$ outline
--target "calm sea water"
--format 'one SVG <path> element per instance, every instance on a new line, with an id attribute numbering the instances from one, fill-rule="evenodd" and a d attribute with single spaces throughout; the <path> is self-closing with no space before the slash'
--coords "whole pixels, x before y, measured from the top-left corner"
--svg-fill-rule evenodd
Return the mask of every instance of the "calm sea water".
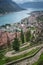
<path id="1" fill-rule="evenodd" d="M 15 12 L 11 13 L 0 16 L 0 25 L 7 24 L 9 23 L 12 24 L 16 22 L 22 21 L 20 20 L 22 19 L 29 16 L 30 15 L 26 13 L 29 13 L 33 11 L 42 11 L 43 9 L 36 9 L 30 8 L 32 9 L 23 10 L 25 11 Z"/>

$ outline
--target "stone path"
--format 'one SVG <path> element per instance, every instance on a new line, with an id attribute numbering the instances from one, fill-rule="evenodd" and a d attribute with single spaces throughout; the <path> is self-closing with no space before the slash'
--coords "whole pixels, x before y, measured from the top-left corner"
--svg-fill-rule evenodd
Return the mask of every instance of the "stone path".
<path id="1" fill-rule="evenodd" d="M 43 49 L 41 49 L 34 57 L 24 60 L 18 63 L 12 65 L 31 65 L 39 59 L 39 57 L 43 51 Z"/>
<path id="2" fill-rule="evenodd" d="M 22 48 L 30 45 L 30 43 L 27 44 L 19 48 Z"/>
<path id="3" fill-rule="evenodd" d="M 23 51 L 15 54 L 12 54 L 13 51 L 9 52 L 7 52 L 5 56 L 7 57 L 11 57 L 23 54 L 24 53 L 31 51 L 33 49 L 37 48 L 38 47 L 42 47 L 43 45 L 42 43 L 41 45 L 39 45 L 35 47 L 33 47 L 29 49 Z"/>

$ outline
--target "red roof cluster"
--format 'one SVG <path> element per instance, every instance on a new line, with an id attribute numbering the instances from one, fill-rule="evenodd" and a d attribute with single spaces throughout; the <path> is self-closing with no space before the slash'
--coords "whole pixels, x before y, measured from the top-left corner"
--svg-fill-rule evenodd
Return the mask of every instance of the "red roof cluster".
<path id="1" fill-rule="evenodd" d="M 7 43 L 7 39 L 8 37 L 11 42 L 15 37 L 16 33 L 17 32 L 9 32 L 1 31 L 0 29 L 0 46 L 6 44 Z M 18 37 L 20 33 L 17 33 Z"/>

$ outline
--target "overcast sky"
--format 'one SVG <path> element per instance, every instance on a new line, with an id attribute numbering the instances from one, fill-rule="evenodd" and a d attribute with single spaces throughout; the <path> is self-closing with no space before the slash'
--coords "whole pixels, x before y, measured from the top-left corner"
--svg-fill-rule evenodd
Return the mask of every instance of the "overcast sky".
<path id="1" fill-rule="evenodd" d="M 39 2 L 43 1 L 43 0 L 12 0 L 18 3 L 29 2 L 27 1 L 34 2 Z"/>

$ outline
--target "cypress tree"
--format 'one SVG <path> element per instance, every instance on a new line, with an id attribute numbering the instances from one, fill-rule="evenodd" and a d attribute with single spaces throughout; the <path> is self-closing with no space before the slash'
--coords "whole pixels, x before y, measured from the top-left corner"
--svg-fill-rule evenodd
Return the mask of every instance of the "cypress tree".
<path id="1" fill-rule="evenodd" d="M 26 42 L 30 41 L 31 36 L 31 32 L 29 31 L 27 31 L 26 34 Z"/>
<path id="2" fill-rule="evenodd" d="M 24 34 L 21 28 L 21 40 L 23 44 L 24 42 Z"/>
<path id="3" fill-rule="evenodd" d="M 13 50 L 18 51 L 19 51 L 20 44 L 18 39 L 17 36 L 14 38 L 13 45 Z"/>

